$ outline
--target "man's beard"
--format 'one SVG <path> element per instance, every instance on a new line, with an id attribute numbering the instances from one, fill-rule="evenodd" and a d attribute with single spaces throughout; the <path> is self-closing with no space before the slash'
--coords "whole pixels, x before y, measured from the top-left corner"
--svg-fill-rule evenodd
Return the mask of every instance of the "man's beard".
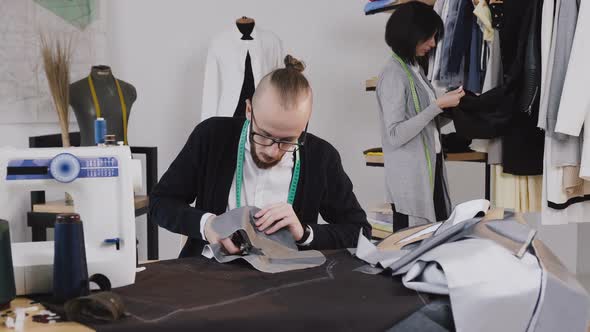
<path id="1" fill-rule="evenodd" d="M 267 169 L 271 168 L 275 166 L 281 161 L 282 157 L 278 159 L 271 162 L 267 162 L 263 160 L 262 160 L 257 156 L 256 149 L 256 144 L 251 144 L 251 148 L 250 150 L 251 156 L 256 166 L 261 169 Z"/>

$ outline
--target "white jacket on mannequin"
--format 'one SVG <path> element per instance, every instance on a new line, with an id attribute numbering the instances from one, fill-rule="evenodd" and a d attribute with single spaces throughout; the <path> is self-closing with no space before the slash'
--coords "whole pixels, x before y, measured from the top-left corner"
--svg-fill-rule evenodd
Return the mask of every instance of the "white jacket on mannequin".
<path id="1" fill-rule="evenodd" d="M 233 116 L 238 103 L 244 78 L 246 54 L 250 54 L 255 87 L 260 79 L 274 69 L 283 66 L 283 52 L 281 40 L 273 33 L 259 28 L 255 26 L 251 34 L 252 40 L 241 40 L 242 34 L 236 27 L 221 33 L 214 37 L 209 48 L 206 63 L 202 100 L 201 121 L 214 116 Z"/>

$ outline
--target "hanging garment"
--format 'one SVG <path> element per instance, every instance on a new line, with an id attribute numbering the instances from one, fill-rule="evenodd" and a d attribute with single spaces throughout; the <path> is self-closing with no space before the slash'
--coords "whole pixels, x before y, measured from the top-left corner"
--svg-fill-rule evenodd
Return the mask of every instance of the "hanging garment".
<path id="1" fill-rule="evenodd" d="M 559 139 L 565 139 L 565 135 L 559 133 L 555 134 L 555 125 L 557 121 L 559 106 L 564 86 L 564 83 L 569 61 L 574 38 L 579 8 L 576 0 L 560 0 L 558 13 L 555 23 L 553 33 L 555 37 L 554 42 L 551 47 L 555 49 L 554 56 L 552 60 L 554 62 L 547 64 L 553 66 L 549 86 L 547 101 L 548 105 L 547 109 L 546 132 L 549 135 L 555 135 Z"/>
<path id="2" fill-rule="evenodd" d="M 478 96 L 470 91 L 466 91 L 466 95 L 461 100 L 458 106 L 451 110 L 456 132 L 463 137 L 470 139 L 478 138 L 481 139 L 487 139 L 502 136 L 506 131 L 513 117 L 505 103 L 505 99 L 506 91 L 504 87 L 498 87 Z"/>
<path id="3" fill-rule="evenodd" d="M 565 167 L 556 167 L 551 164 L 552 154 L 554 150 L 559 148 L 560 142 L 549 136 L 546 137 L 545 152 L 542 200 L 541 222 L 545 225 L 558 225 L 571 223 L 588 222 L 590 214 L 590 201 L 575 202 L 571 201 L 567 204 L 559 206 L 552 205 L 555 203 L 568 203 L 568 195 L 563 186 L 564 172 Z M 560 209 L 551 208 L 550 204 L 555 207 L 564 207 Z"/>
<path id="4" fill-rule="evenodd" d="M 240 95 L 236 109 L 233 116 L 236 117 L 245 117 L 246 103 L 246 99 L 251 101 L 255 91 L 255 84 L 252 69 L 250 53 L 247 52 L 245 63 L 245 68 L 244 79 Z"/>
<path id="5" fill-rule="evenodd" d="M 587 36 L 590 35 L 590 22 L 587 21 L 590 16 L 590 4 L 587 0 L 580 4 L 579 10 L 579 14 L 569 62 L 562 93 L 555 131 L 573 136 L 580 136 L 584 123 L 590 124 L 590 95 L 588 92 L 586 81 L 590 72 L 590 66 L 587 59 L 590 58 L 590 44 L 587 40 Z M 582 152 L 580 171 L 580 177 L 590 181 L 590 130 L 586 130 L 583 135 Z"/>
<path id="6" fill-rule="evenodd" d="M 221 33 L 213 38 L 207 56 L 204 78 L 202 100 L 201 121 L 214 116 L 232 116 L 236 111 L 246 74 L 245 61 L 250 54 L 253 79 L 256 86 L 262 77 L 274 69 L 282 66 L 283 60 L 282 42 L 274 33 L 261 29 L 255 26 L 250 36 L 252 40 L 242 39 L 243 35 L 236 27 Z"/>
<path id="7" fill-rule="evenodd" d="M 504 5 L 503 1 L 494 0 L 490 0 L 489 5 L 490 10 L 492 15 L 492 24 L 495 29 L 499 30 L 503 29 L 504 23 Z"/>
<path id="8" fill-rule="evenodd" d="M 492 200 L 496 206 L 509 209 L 513 209 L 517 212 L 536 212 L 541 211 L 542 197 L 542 192 L 543 188 L 542 183 L 542 176 L 516 176 L 504 173 L 501 165 L 493 165 L 492 168 L 493 179 L 492 184 Z"/>
<path id="9" fill-rule="evenodd" d="M 474 9 L 473 14 L 477 17 L 477 21 L 480 28 L 483 34 L 483 40 L 487 42 L 493 42 L 495 33 L 494 27 L 492 25 L 492 15 L 486 0 L 480 0 Z"/>
<path id="10" fill-rule="evenodd" d="M 448 9 L 447 20 L 445 26 L 445 40 L 441 54 L 441 61 L 439 77 L 439 81 L 445 86 L 458 86 L 463 84 L 464 76 L 465 56 L 469 48 L 469 43 L 471 32 L 471 28 L 473 5 L 470 1 L 456 0 L 448 0 Z"/>
<path id="11" fill-rule="evenodd" d="M 559 15 L 560 4 L 561 0 L 554 0 L 552 1 L 544 1 L 543 3 L 541 25 L 541 80 L 540 103 L 539 112 L 538 127 L 545 130 L 546 128 L 549 88 L 551 80 L 551 75 L 553 68 L 552 64 L 555 53 L 555 48 L 551 46 L 555 44 L 554 26 Z"/>
<path id="12" fill-rule="evenodd" d="M 489 51 L 487 58 L 487 68 L 485 75 L 482 91 L 485 93 L 501 85 L 502 84 L 503 74 L 501 58 L 500 41 L 499 31 L 495 30 L 493 41 L 487 43 Z M 482 152 L 486 152 L 488 155 L 488 164 L 501 164 L 501 138 L 495 138 L 493 139 L 474 139 L 470 147 L 475 151 Z"/>
<path id="13" fill-rule="evenodd" d="M 473 15 L 471 26 L 471 34 L 469 52 L 467 57 L 467 65 L 465 82 L 464 87 L 467 90 L 480 94 L 482 91 L 482 86 L 484 73 L 482 71 L 482 57 L 483 35 L 477 23 L 477 18 Z"/>
<path id="14" fill-rule="evenodd" d="M 543 154 L 544 134 L 537 127 L 539 105 L 540 63 L 540 30 L 541 2 L 537 0 L 530 1 L 504 1 L 504 26 L 501 33 L 503 67 L 505 71 L 505 84 L 511 95 L 512 104 L 510 110 L 513 114 L 510 128 L 502 139 L 502 162 L 504 172 L 516 175 L 541 175 L 543 168 Z"/>
<path id="15" fill-rule="evenodd" d="M 436 83 L 440 78 L 440 69 L 442 57 L 442 51 L 445 47 L 445 43 L 447 42 L 448 36 L 444 35 L 437 45 L 435 55 L 431 56 L 432 64 L 429 68 L 428 77 L 435 87 L 438 84 Z M 434 8 L 441 18 L 446 32 L 447 20 L 448 22 L 449 5 L 452 0 L 441 0 L 437 1 Z"/>
<path id="16" fill-rule="evenodd" d="M 469 147 L 472 141 L 472 140 L 461 136 L 455 132 L 454 133 L 446 134 L 441 135 L 441 140 L 442 146 L 444 153 L 454 153 L 473 152 Z"/>
<path id="17" fill-rule="evenodd" d="M 575 179 L 576 172 L 579 177 L 579 167 L 561 167 L 555 166 L 550 162 L 553 158 L 553 153 L 562 149 L 567 142 L 560 141 L 553 137 L 546 136 L 542 200 L 542 209 L 541 220 L 542 224 L 547 224 L 552 225 L 585 222 L 590 221 L 588 217 L 590 214 L 590 197 L 587 196 L 590 185 L 589 181 L 583 181 L 581 186 L 573 186 L 578 183 Z"/>

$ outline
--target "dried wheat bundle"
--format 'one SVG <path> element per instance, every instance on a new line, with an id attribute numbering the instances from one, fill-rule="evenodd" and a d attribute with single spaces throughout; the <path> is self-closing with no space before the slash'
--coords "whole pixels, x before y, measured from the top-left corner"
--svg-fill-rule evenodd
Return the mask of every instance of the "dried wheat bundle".
<path id="1" fill-rule="evenodd" d="M 64 42 L 57 39 L 53 40 L 49 40 L 47 36 L 41 33 L 41 50 L 45 73 L 58 117 L 61 129 L 62 141 L 64 147 L 70 147 L 69 137 L 68 118 L 69 94 L 69 82 L 71 51 L 71 40 Z"/>

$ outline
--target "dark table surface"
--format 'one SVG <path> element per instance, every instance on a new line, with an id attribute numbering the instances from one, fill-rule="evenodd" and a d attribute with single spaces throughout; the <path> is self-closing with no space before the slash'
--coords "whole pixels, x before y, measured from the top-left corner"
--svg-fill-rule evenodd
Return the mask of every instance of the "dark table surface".
<path id="1" fill-rule="evenodd" d="M 268 274 L 259 272 L 243 261 L 225 264 L 199 257 L 163 261 L 146 265 L 146 270 L 137 274 L 136 284 L 113 290 L 123 297 L 129 317 L 115 323 L 90 326 L 100 331 L 222 330 L 243 331 L 385 331 L 421 307 L 428 301 L 425 296 L 404 288 L 400 280 L 387 275 L 368 275 L 352 270 L 365 264 L 345 251 L 324 252 L 328 261 L 320 267 L 276 274 Z"/>

